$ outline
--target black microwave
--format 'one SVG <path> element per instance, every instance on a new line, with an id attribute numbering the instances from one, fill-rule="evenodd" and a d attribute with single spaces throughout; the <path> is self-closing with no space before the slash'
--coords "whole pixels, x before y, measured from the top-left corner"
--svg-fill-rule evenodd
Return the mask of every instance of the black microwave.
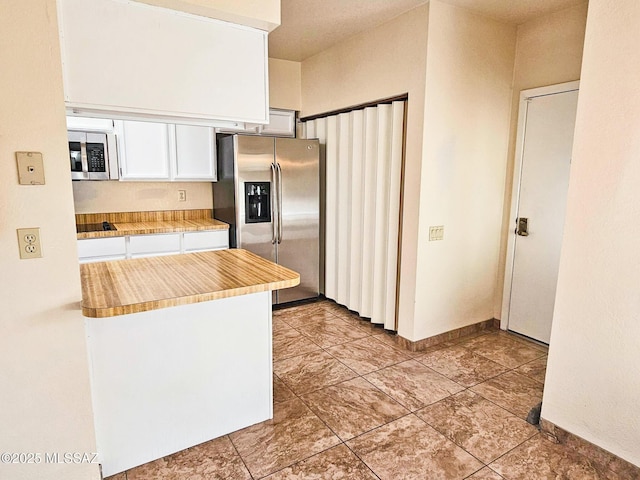
<path id="1" fill-rule="evenodd" d="M 103 180 L 118 179 L 117 150 L 115 134 L 96 132 L 74 131 L 68 131 L 69 159 L 70 159 L 71 175 L 73 180 Z"/>

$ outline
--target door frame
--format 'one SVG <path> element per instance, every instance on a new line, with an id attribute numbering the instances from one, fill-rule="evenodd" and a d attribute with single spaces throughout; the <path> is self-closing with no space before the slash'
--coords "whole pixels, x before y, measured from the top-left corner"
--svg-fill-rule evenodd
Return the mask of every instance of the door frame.
<path id="1" fill-rule="evenodd" d="M 507 245 L 501 314 L 500 329 L 508 330 L 515 252 L 515 225 L 518 213 L 520 198 L 520 189 L 524 149 L 524 143 L 529 100 L 534 98 L 579 90 L 580 81 L 574 81 L 524 90 L 520 92 L 519 108 L 513 177 L 510 213 L 508 222 Z"/>

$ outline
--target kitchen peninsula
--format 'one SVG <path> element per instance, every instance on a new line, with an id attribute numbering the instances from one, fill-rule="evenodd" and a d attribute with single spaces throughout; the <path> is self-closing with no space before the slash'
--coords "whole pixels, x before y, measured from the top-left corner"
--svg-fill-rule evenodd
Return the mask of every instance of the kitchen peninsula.
<path id="1" fill-rule="evenodd" d="M 259 422 L 272 417 L 272 350 L 271 299 L 272 291 L 297 285 L 300 277 L 297 273 L 240 249 L 233 249 L 85 264 L 80 265 L 83 291 L 82 312 L 85 317 L 91 373 L 93 405 L 98 449 L 105 477 Z"/>

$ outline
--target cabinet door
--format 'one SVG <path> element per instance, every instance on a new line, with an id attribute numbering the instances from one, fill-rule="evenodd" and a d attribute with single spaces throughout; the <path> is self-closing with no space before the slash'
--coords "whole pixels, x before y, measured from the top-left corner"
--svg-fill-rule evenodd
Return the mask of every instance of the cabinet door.
<path id="1" fill-rule="evenodd" d="M 169 146 L 169 125 L 161 123 L 130 121 L 115 121 L 116 131 L 118 136 L 119 148 L 120 180 L 130 180 L 143 181 L 147 180 L 168 181 L 170 177 Z"/>
<path id="2" fill-rule="evenodd" d="M 291 137 L 295 137 L 295 111 L 288 111 L 271 109 L 269 115 L 269 124 L 262 126 L 260 133 L 266 135 L 282 136 Z"/>
<path id="3" fill-rule="evenodd" d="M 215 137 L 214 129 L 209 127 L 182 125 L 175 125 L 175 155 L 172 156 L 173 172 L 172 179 L 179 181 L 216 181 L 216 160 Z"/>
<path id="4" fill-rule="evenodd" d="M 139 235 L 132 235 L 129 239 L 129 251 L 132 258 L 137 258 L 149 256 L 155 256 L 177 254 L 181 253 L 181 233 L 175 233 L 173 234 L 161 234 Z"/>
<path id="5" fill-rule="evenodd" d="M 84 263 L 111 260 L 124 259 L 126 255 L 125 237 L 110 237 L 106 238 L 84 239 L 77 240 L 78 254 L 80 263 Z"/>
<path id="6" fill-rule="evenodd" d="M 196 232 L 184 232 L 184 249 L 185 253 L 212 250 L 228 249 L 229 236 L 228 229 L 220 230 Z"/>
<path id="7" fill-rule="evenodd" d="M 66 106 L 81 111 L 127 114 L 137 113 L 175 119 L 180 118 L 208 121 L 247 122 L 261 123 L 267 120 L 268 104 L 268 77 L 267 32 L 257 29 L 150 5 L 137 1 L 109 0 L 57 0 L 61 37 L 62 65 Z M 218 3 L 214 2 L 156 2 L 161 4 Z"/>

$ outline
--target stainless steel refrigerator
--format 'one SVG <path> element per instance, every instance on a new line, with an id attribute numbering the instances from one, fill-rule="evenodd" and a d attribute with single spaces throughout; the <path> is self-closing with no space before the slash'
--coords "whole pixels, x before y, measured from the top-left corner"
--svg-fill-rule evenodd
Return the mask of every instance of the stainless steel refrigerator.
<path id="1" fill-rule="evenodd" d="M 247 249 L 267 259 L 298 272 L 301 278 L 299 286 L 274 292 L 274 303 L 283 303 L 317 297 L 319 290 L 319 222 L 320 218 L 319 183 L 319 145 L 317 140 L 309 140 L 255 136 L 218 134 L 217 139 L 218 182 L 213 185 L 214 218 L 229 224 L 230 247 Z"/>

